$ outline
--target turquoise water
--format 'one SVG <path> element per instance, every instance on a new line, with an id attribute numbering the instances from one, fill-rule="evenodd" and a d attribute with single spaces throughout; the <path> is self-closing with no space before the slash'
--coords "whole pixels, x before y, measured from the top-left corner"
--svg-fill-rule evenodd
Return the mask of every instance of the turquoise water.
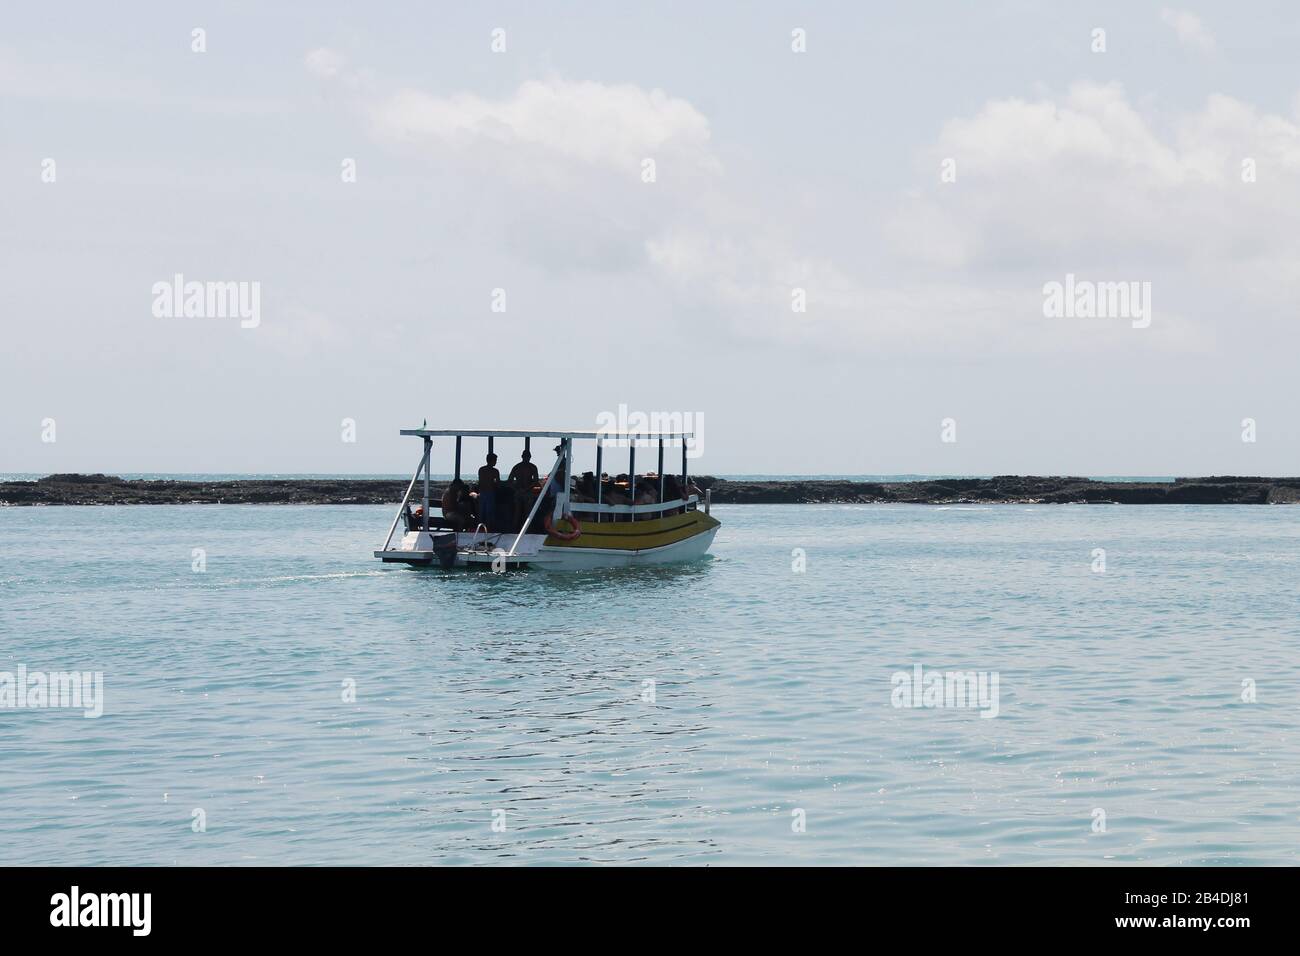
<path id="1" fill-rule="evenodd" d="M 795 505 L 715 507 L 723 523 L 711 559 L 675 568 L 580 574 L 439 572 L 380 566 L 370 556 L 392 517 L 388 508 L 244 506 L 0 509 L 0 670 L 102 670 L 105 715 L 91 720 L 72 710 L 0 709 L 0 864 L 431 864 L 436 863 L 1295 864 L 1300 853 L 1300 668 L 1295 598 L 1300 577 L 1300 507 Z M 985 719 L 976 708 L 894 708 L 891 675 L 914 667 L 997 673 L 998 716 Z M 1106 572 L 1093 572 L 1093 548 L 1106 549 Z M 206 572 L 192 571 L 193 548 L 206 550 Z M 1256 702 L 1242 702 L 1243 680 L 1255 681 Z M 793 572 L 794 548 L 804 549 L 806 572 Z M 355 680 L 356 702 L 343 701 L 343 682 Z"/>

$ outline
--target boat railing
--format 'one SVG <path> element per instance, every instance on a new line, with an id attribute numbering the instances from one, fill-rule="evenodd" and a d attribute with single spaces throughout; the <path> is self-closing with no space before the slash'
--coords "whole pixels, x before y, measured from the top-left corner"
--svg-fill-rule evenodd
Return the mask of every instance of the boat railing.
<path id="1" fill-rule="evenodd" d="M 696 494 L 683 499 L 677 499 L 640 505 L 614 505 L 601 503 L 570 501 L 570 510 L 575 513 L 583 513 L 600 515 L 646 515 L 679 510 L 697 510 L 700 499 Z"/>

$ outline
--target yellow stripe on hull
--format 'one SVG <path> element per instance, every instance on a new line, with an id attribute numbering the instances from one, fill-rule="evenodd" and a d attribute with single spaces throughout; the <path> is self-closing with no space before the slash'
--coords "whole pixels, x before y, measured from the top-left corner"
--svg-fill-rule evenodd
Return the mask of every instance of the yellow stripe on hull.
<path id="1" fill-rule="evenodd" d="M 718 527 L 720 522 L 699 510 L 691 512 L 643 521 L 628 522 L 602 521 L 598 523 L 593 518 L 587 519 L 579 518 L 581 525 L 581 536 L 571 542 L 548 535 L 545 541 L 546 548 L 594 548 L 614 550 L 637 551 L 661 547 L 684 540 Z M 569 530 L 569 523 L 565 520 L 558 523 L 561 531 Z"/>

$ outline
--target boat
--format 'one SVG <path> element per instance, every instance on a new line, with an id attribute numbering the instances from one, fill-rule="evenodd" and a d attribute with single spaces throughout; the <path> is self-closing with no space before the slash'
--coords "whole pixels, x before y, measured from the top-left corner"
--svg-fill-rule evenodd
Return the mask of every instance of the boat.
<path id="1" fill-rule="evenodd" d="M 710 495 L 691 485 L 687 465 L 689 432 L 563 431 L 483 429 L 432 429 L 423 427 L 399 430 L 401 435 L 422 439 L 422 455 L 382 546 L 373 555 L 383 561 L 416 567 L 483 568 L 499 572 L 522 566 L 564 571 L 672 563 L 699 559 L 707 554 L 720 523 L 711 513 Z M 530 453 L 533 440 L 556 441 L 556 457 L 544 479 L 513 486 L 502 480 L 498 494 L 513 491 L 509 508 L 494 500 L 490 515 L 445 517 L 431 514 L 441 500 L 430 501 L 430 463 L 434 439 L 455 441 L 455 481 L 460 479 L 464 439 L 486 439 L 488 454 L 494 454 L 497 440 L 523 440 L 523 451 Z M 574 441 L 595 441 L 595 471 L 576 476 L 573 468 Z M 609 446 L 628 450 L 627 474 L 612 477 L 602 471 Z M 636 475 L 636 451 L 640 442 L 659 452 L 656 472 Z M 669 476 L 663 468 L 666 448 L 681 445 L 681 472 Z M 412 498 L 422 478 L 422 495 Z M 526 505 L 527 518 L 518 518 Z"/>

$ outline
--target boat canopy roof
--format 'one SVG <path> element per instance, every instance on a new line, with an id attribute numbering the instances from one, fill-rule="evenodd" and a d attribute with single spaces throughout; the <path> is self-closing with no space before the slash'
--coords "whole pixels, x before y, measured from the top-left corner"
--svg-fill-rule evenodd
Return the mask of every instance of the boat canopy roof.
<path id="1" fill-rule="evenodd" d="M 433 437 L 534 438 L 628 440 L 673 440 L 694 438 L 693 431 L 678 432 L 601 430 L 591 431 L 495 429 L 434 429 L 422 428 L 400 429 L 402 436 Z"/>

